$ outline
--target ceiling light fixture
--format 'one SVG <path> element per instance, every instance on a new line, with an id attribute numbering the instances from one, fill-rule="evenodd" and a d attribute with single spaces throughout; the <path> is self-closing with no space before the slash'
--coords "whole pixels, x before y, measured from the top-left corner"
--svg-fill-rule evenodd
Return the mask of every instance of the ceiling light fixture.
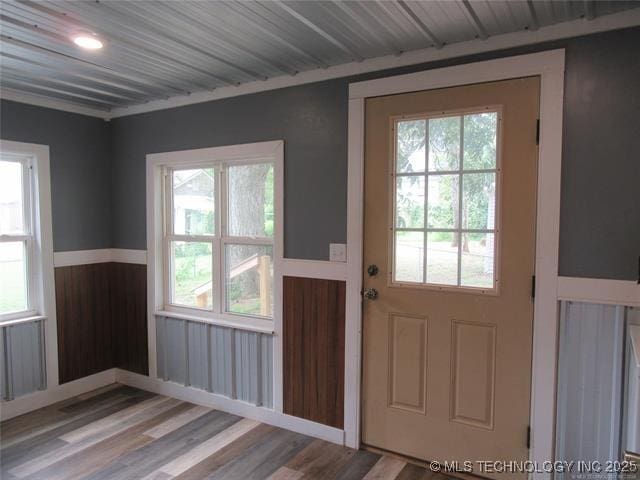
<path id="1" fill-rule="evenodd" d="M 73 36 L 72 39 L 75 44 L 80 47 L 89 50 L 97 50 L 103 48 L 103 43 L 95 34 L 89 33 L 80 33 Z"/>

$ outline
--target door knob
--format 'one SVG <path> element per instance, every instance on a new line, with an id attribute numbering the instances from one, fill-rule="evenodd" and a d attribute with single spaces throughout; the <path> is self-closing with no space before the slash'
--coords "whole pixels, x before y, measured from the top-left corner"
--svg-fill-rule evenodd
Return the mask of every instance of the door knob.
<path id="1" fill-rule="evenodd" d="M 376 300 L 378 297 L 378 291 L 374 288 L 369 288 L 364 290 L 363 295 L 366 298 L 370 300 Z"/>

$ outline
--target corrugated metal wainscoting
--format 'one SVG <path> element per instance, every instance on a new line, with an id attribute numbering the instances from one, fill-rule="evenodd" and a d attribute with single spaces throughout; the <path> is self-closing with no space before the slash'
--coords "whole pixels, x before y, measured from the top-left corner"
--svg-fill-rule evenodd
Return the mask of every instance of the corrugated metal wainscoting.
<path id="1" fill-rule="evenodd" d="M 561 305 L 561 312 L 559 341 L 556 442 L 556 460 L 585 460 L 600 461 L 602 465 L 611 460 L 621 460 L 624 448 L 621 439 L 625 421 L 623 407 L 625 400 L 625 346 L 628 328 L 634 323 L 638 310 L 630 307 L 563 301 Z M 570 474 L 556 474 L 558 478 L 569 478 Z"/>
<path id="2" fill-rule="evenodd" d="M 4 326 L 0 328 L 0 357 L 2 361 L 0 368 L 0 380 L 1 396 L 3 400 L 12 400 L 17 397 L 40 390 L 46 389 L 46 378 L 44 338 L 44 320 L 33 321 Z"/>
<path id="3" fill-rule="evenodd" d="M 273 348 L 272 335 L 184 320 L 157 316 L 156 326 L 158 377 L 164 380 L 178 383 L 247 402 L 259 406 L 273 408 Z"/>

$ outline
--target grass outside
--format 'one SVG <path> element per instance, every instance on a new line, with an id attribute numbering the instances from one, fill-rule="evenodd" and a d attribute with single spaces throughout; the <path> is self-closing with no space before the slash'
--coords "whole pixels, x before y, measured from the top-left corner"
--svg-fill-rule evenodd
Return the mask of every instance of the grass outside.
<path id="1" fill-rule="evenodd" d="M 428 243 L 427 258 L 427 282 L 448 285 L 457 285 L 457 247 L 451 245 L 451 241 L 432 241 Z M 463 252 L 461 273 L 463 286 L 484 287 L 489 288 L 493 287 L 493 275 L 490 267 L 493 263 L 491 256 L 487 255 L 485 246 L 478 240 L 469 239 L 469 252 Z M 424 248 L 421 235 L 411 238 L 399 238 L 396 248 L 396 279 L 403 281 L 422 282 L 422 271 Z"/>
<path id="2" fill-rule="evenodd" d="M 234 301 L 230 301 L 229 307 L 229 311 L 234 313 L 252 315 L 260 315 L 260 300 L 259 296 L 248 297 L 240 298 Z"/>
<path id="3" fill-rule="evenodd" d="M 26 310 L 26 292 L 23 265 L 22 261 L 18 260 L 4 260 L 0 262 L 0 313 L 5 313 L 18 312 Z"/>
<path id="4" fill-rule="evenodd" d="M 177 272 L 175 281 L 174 302 L 178 304 L 190 306 L 196 306 L 196 297 L 194 290 L 206 283 L 212 280 L 212 258 L 210 253 L 197 256 L 181 257 L 175 257 L 174 271 Z"/>
<path id="5" fill-rule="evenodd" d="M 176 276 L 174 298 L 175 303 L 188 306 L 197 306 L 194 290 L 212 280 L 211 271 L 211 265 L 212 259 L 210 254 L 204 254 L 193 257 L 177 257 L 175 260 L 175 266 L 174 271 L 179 273 Z M 228 291 L 230 295 L 229 302 L 229 311 L 237 314 L 259 315 L 260 311 L 260 300 L 259 293 L 251 294 L 240 292 L 233 294 L 233 280 Z M 247 272 L 241 275 L 251 274 Z M 211 301 L 211 295 L 209 295 L 209 301 Z M 207 306 L 211 307 L 211 303 Z"/>

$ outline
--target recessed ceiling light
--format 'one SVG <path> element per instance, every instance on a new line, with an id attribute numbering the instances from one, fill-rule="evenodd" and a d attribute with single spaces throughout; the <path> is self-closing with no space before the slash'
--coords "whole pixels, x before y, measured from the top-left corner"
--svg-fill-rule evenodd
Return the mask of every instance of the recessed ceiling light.
<path id="1" fill-rule="evenodd" d="M 81 33 L 73 36 L 72 39 L 75 44 L 80 47 L 86 49 L 91 50 L 95 50 L 103 48 L 103 43 L 96 35 L 87 33 Z"/>

